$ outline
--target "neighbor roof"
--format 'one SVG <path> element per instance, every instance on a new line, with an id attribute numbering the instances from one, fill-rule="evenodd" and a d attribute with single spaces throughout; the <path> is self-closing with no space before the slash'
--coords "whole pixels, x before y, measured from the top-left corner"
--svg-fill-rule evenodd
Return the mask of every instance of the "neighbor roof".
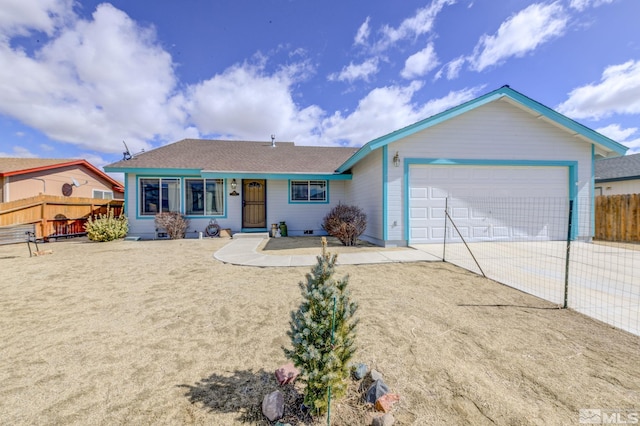
<path id="1" fill-rule="evenodd" d="M 118 192 L 124 192 L 123 185 L 100 170 L 85 160 L 81 159 L 52 159 L 30 158 L 0 157 L 0 177 L 13 176 L 42 171 L 58 169 L 63 167 L 76 166 L 83 166 L 90 170 L 112 184 L 114 190 Z"/>
<path id="2" fill-rule="evenodd" d="M 484 105 L 499 100 L 505 100 L 533 114 L 598 147 L 603 156 L 612 156 L 623 155 L 628 148 L 621 144 L 595 131 L 512 89 L 508 86 L 504 86 L 498 89 L 465 103 L 373 140 L 367 143 L 353 156 L 344 164 L 339 167 L 338 171 L 346 171 L 371 152 L 388 144 L 436 125 Z"/>
<path id="3" fill-rule="evenodd" d="M 595 163 L 595 182 L 602 182 L 620 180 L 640 179 L 640 153 L 620 157 L 597 160 Z"/>
<path id="4" fill-rule="evenodd" d="M 356 152 L 357 148 L 313 146 L 297 146 L 291 142 L 277 142 L 274 147 L 271 142 L 184 139 L 137 155 L 129 160 L 123 160 L 106 166 L 105 170 L 116 172 L 138 172 L 142 169 L 187 169 L 203 172 L 295 174 L 333 174 L 337 168 Z"/>

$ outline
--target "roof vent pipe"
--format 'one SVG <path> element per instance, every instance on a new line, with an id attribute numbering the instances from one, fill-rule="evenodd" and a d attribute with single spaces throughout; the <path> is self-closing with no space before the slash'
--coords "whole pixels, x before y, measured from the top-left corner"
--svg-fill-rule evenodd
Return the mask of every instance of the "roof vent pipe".
<path id="1" fill-rule="evenodd" d="M 272 141 L 272 145 L 270 146 L 275 147 L 276 147 L 275 142 L 275 136 L 273 133 L 271 136 Z"/>

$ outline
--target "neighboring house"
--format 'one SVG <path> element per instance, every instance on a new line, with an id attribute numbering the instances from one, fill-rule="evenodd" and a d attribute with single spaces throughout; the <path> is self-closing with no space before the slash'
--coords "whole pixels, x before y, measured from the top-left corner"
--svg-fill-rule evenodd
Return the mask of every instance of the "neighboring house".
<path id="1" fill-rule="evenodd" d="M 471 101 L 366 143 L 359 149 L 335 147 L 310 147 L 284 143 L 197 140 L 183 140 L 107 166 L 105 171 L 125 173 L 125 197 L 131 235 L 149 238 L 155 237 L 154 215 L 161 211 L 179 211 L 191 220 L 187 236 L 196 237 L 212 220 L 234 232 L 268 231 L 273 223 L 286 222 L 290 235 L 322 234 L 322 218 L 339 203 L 359 206 L 368 216 L 368 226 L 361 238 L 382 246 L 404 246 L 408 244 L 442 242 L 444 227 L 444 210 L 448 197 L 463 199 L 470 197 L 561 197 L 575 202 L 574 223 L 588 224 L 577 237 L 589 238 L 592 234 L 593 163 L 596 158 L 623 155 L 626 147 L 505 86 Z M 508 239 L 521 232 L 516 224 L 493 217 L 490 213 L 467 208 L 453 212 L 470 240 Z M 539 234 L 540 238 L 555 239 L 557 235 Z"/>
<path id="2" fill-rule="evenodd" d="M 624 156 L 597 160 L 595 164 L 595 195 L 611 195 L 634 194 L 640 194 L 640 153 Z"/>
<path id="3" fill-rule="evenodd" d="M 84 160 L 72 159 L 9 158 L 0 157 L 0 202 L 8 202 L 31 197 L 41 194 L 63 196 L 110 199 L 124 199 L 124 190 L 122 184 L 94 166 Z"/>

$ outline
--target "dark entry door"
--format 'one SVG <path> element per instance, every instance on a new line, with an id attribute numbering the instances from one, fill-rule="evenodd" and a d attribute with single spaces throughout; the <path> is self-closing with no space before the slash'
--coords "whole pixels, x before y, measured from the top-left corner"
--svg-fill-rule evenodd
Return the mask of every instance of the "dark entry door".
<path id="1" fill-rule="evenodd" d="M 266 228 L 266 181 L 258 179 L 248 179 L 243 181 L 243 189 L 242 193 L 243 199 L 243 228 Z"/>

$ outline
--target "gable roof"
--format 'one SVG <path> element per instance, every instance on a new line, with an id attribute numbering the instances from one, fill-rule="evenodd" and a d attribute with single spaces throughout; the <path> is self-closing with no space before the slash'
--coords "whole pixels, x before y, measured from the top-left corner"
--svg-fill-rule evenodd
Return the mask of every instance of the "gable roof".
<path id="1" fill-rule="evenodd" d="M 100 170 L 85 160 L 81 159 L 52 159 L 32 158 L 0 157 L 0 177 L 13 176 L 43 171 L 52 170 L 73 166 L 81 166 L 88 169 L 110 183 L 115 191 L 120 192 L 124 192 L 123 185 Z"/>
<path id="2" fill-rule="evenodd" d="M 602 159 L 595 161 L 595 182 L 602 182 L 622 180 L 640 179 L 640 153 L 613 158 Z"/>
<path id="3" fill-rule="evenodd" d="M 195 172 L 274 174 L 334 174 L 336 168 L 356 152 L 358 148 L 311 146 L 297 146 L 291 142 L 276 142 L 274 147 L 271 142 L 184 139 L 137 155 L 129 160 L 123 160 L 106 166 L 105 170 L 116 172 L 139 172 L 145 169 L 177 169 Z"/>
<path id="4" fill-rule="evenodd" d="M 593 130 L 514 90 L 506 85 L 498 89 L 465 103 L 375 139 L 367 143 L 352 157 L 338 168 L 339 172 L 346 171 L 371 152 L 388 144 L 453 118 L 484 105 L 499 100 L 504 100 L 548 122 L 557 126 L 589 143 L 595 144 L 601 156 L 611 156 L 623 155 L 628 148 L 621 144 Z"/>

